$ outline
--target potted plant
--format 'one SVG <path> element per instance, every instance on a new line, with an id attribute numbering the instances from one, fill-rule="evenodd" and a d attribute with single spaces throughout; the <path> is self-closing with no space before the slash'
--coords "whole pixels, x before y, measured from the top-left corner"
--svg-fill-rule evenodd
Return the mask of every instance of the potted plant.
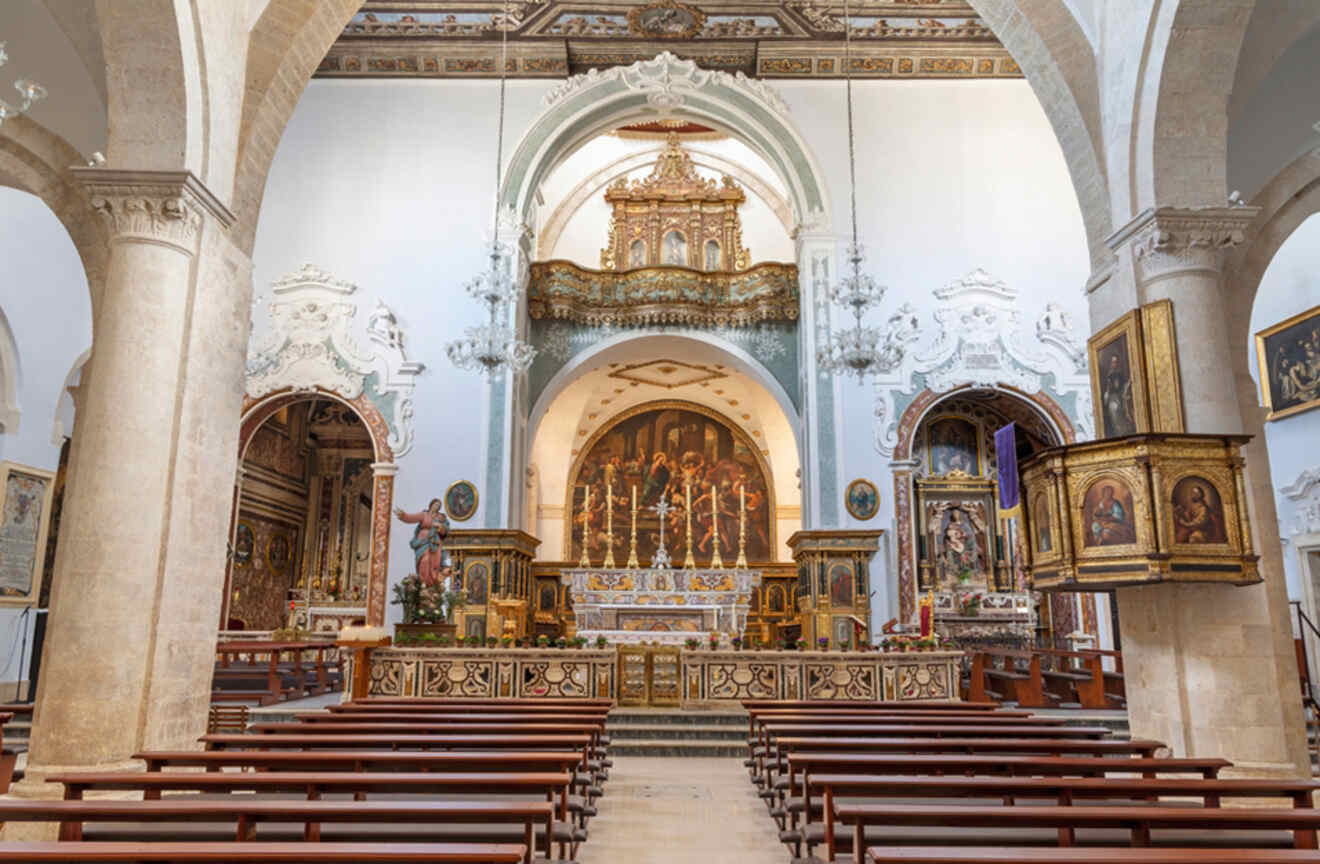
<path id="1" fill-rule="evenodd" d="M 560 649 L 565 649 L 568 643 L 566 637 L 560 636 L 556 641 L 556 646 Z"/>
<path id="2" fill-rule="evenodd" d="M 796 647 L 798 651 L 803 651 L 807 650 L 807 640 L 803 638 L 799 638 L 796 642 Z"/>
<path id="3" fill-rule="evenodd" d="M 786 639 L 782 637 L 777 639 L 776 644 L 777 650 L 782 651 L 787 650 L 788 644 Z"/>
<path id="4" fill-rule="evenodd" d="M 743 641 L 741 637 L 736 635 L 730 639 L 733 650 L 737 651 L 741 650 Z"/>
<path id="5" fill-rule="evenodd" d="M 508 649 L 512 647 L 514 643 L 514 638 L 506 635 L 502 638 L 501 642 L 503 648 Z"/>
<path id="6" fill-rule="evenodd" d="M 487 647 L 492 649 L 495 648 L 498 643 L 498 638 L 492 635 L 487 637 L 486 641 Z"/>
<path id="7" fill-rule="evenodd" d="M 719 644 L 719 635 L 716 633 L 711 633 L 709 637 L 709 649 L 712 651 L 718 650 Z"/>
<path id="8" fill-rule="evenodd" d="M 823 651 L 828 651 L 830 644 L 830 638 L 822 636 L 817 638 L 817 642 L 818 650 Z"/>
<path id="9" fill-rule="evenodd" d="M 550 641 L 547 635 L 542 634 L 537 637 L 537 641 L 536 643 L 538 648 L 545 648 L 549 647 Z"/>
<path id="10" fill-rule="evenodd" d="M 602 635 L 598 635 L 595 640 L 596 648 L 602 650 L 606 648 L 608 644 L 608 641 L 606 637 Z"/>
<path id="11" fill-rule="evenodd" d="M 685 639 L 685 646 L 690 650 L 694 650 L 698 648 L 700 643 L 698 639 L 693 637 L 689 637 Z"/>
<path id="12" fill-rule="evenodd" d="M 749 637 L 749 648 L 752 650 L 757 651 L 761 650 L 762 646 L 759 636 L 752 635 L 754 636 Z"/>
<path id="13" fill-rule="evenodd" d="M 472 635 L 467 638 L 467 644 L 469 648 L 477 648 L 481 647 L 482 641 L 480 636 Z"/>
<path id="14" fill-rule="evenodd" d="M 445 591 L 439 582 L 426 583 L 415 575 L 409 575 L 394 586 L 392 603 L 402 607 L 403 620 L 395 626 L 395 644 L 417 644 L 418 640 L 407 636 L 417 637 L 429 633 L 439 636 L 452 636 L 457 628 L 452 620 L 455 607 L 467 600 L 463 592 Z"/>

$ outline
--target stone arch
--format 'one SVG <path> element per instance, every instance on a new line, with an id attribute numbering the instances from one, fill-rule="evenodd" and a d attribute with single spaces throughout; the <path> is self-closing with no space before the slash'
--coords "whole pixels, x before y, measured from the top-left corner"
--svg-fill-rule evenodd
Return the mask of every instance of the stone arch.
<path id="1" fill-rule="evenodd" d="M 970 0 L 973 7 L 1009 51 L 1028 80 L 1054 130 L 1070 174 L 1084 222 L 1093 272 L 1101 272 L 1109 268 L 1112 257 L 1104 240 L 1114 230 L 1110 194 L 1105 166 L 1098 76 L 1094 49 L 1063 0 L 1038 0 L 1027 5 L 1007 0 Z"/>
<path id="2" fill-rule="evenodd" d="M 370 563 L 370 574 L 366 601 L 368 626 L 384 625 L 389 553 L 389 532 L 393 501 L 394 479 L 397 469 L 389 442 L 389 428 L 384 417 L 365 392 L 353 399 L 347 399 L 325 388 L 314 387 L 305 389 L 286 388 L 269 394 L 259 399 L 246 399 L 241 415 L 238 449 L 238 461 L 240 465 L 256 431 L 280 409 L 313 399 L 337 402 L 353 410 L 369 431 L 374 450 Z M 239 501 L 239 490 L 236 482 L 232 501 L 229 540 L 232 546 L 236 532 Z M 224 626 L 228 609 L 231 586 L 231 565 L 227 563 L 220 626 Z"/>
<path id="3" fill-rule="evenodd" d="M 814 220 L 822 230 L 827 230 L 831 212 L 820 166 L 788 117 L 788 108 L 770 86 L 744 76 L 700 69 L 693 61 L 681 60 L 665 51 L 654 59 L 572 77 L 545 96 L 546 110 L 532 123 L 511 155 L 499 200 L 501 211 L 526 220 L 540 184 L 554 167 L 581 144 L 607 130 L 663 108 L 704 123 L 743 141 L 766 158 L 787 188 L 799 221 Z"/>
<path id="4" fill-rule="evenodd" d="M 917 463 L 913 456 L 916 433 L 922 422 L 941 404 L 959 395 L 986 389 L 969 385 L 954 390 L 937 393 L 927 388 L 920 392 L 900 417 L 892 467 L 894 480 L 895 522 L 900 620 L 910 620 L 916 611 L 917 580 L 916 575 L 915 518 L 912 488 Z M 1044 393 L 1030 394 L 1002 384 L 992 389 L 1016 399 L 1035 413 L 1057 437 L 1054 443 L 1072 443 L 1075 439 L 1075 430 L 1062 408 Z"/>

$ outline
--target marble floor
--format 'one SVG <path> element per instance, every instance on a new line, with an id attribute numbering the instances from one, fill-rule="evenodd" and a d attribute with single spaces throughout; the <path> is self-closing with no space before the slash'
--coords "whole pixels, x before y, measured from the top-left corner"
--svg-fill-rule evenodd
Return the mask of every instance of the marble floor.
<path id="1" fill-rule="evenodd" d="M 777 828 L 758 796 L 739 758 L 675 758 L 615 756 L 605 796 L 598 801 L 598 816 L 589 822 L 590 839 L 578 850 L 580 864 L 774 864 L 788 864 L 789 850 L 777 841 Z"/>

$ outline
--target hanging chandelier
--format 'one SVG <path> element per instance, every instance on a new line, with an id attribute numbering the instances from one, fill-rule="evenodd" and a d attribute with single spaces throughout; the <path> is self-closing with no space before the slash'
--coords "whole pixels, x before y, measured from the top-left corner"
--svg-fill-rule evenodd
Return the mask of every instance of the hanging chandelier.
<path id="1" fill-rule="evenodd" d="M 0 126 L 6 120 L 25 112 L 36 102 L 46 98 L 47 90 L 41 85 L 33 81 L 25 79 L 19 79 L 14 82 L 14 87 L 19 92 L 21 99 L 21 107 L 16 109 L 4 101 L 0 99 Z M 0 41 L 0 67 L 8 61 L 8 56 L 5 49 L 6 43 Z"/>
<path id="2" fill-rule="evenodd" d="M 817 365 L 820 371 L 855 375 L 863 381 L 868 375 L 892 370 L 902 361 L 905 341 L 910 341 L 912 332 L 910 308 L 906 306 L 890 320 L 890 326 L 883 338 L 879 328 L 863 326 L 863 317 L 867 310 L 882 303 L 887 289 L 864 271 L 864 248 L 858 241 L 855 162 L 855 142 L 851 72 L 851 27 L 849 3 L 845 0 L 843 25 L 845 46 L 843 65 L 846 93 L 848 152 L 849 164 L 851 239 L 847 252 L 848 267 L 845 273 L 825 290 L 828 301 L 848 311 L 853 316 L 853 327 L 830 335 L 817 351 Z"/>
<path id="3" fill-rule="evenodd" d="M 501 48 L 497 139 L 495 151 L 495 201 L 489 269 L 471 280 L 466 287 L 467 294 L 487 307 L 487 324 L 465 328 L 464 337 L 449 343 L 446 348 L 450 361 L 460 369 L 483 372 L 492 377 L 507 370 L 515 374 L 526 372 L 535 357 L 536 349 L 518 337 L 516 330 L 509 323 L 508 310 L 516 307 L 519 292 L 512 275 L 513 258 L 504 254 L 499 237 L 499 200 L 502 177 L 502 156 L 505 115 L 508 32 L 512 25 L 507 1 L 501 23 Z"/>

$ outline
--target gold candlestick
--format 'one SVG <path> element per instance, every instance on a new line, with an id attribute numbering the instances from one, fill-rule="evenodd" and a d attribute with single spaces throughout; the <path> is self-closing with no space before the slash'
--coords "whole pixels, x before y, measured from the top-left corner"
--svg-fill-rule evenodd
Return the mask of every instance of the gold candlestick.
<path id="1" fill-rule="evenodd" d="M 712 510 L 713 552 L 710 566 L 713 569 L 722 569 L 724 565 L 722 559 L 720 551 L 720 540 L 718 516 L 718 493 L 716 485 L 712 485 L 711 489 L 712 501 Z"/>
<path id="2" fill-rule="evenodd" d="M 740 505 L 739 538 L 739 552 L 735 567 L 741 569 L 746 569 L 748 565 L 747 559 L 745 553 L 745 485 L 740 485 L 739 490 Z"/>
<path id="3" fill-rule="evenodd" d="M 582 553 L 578 565 L 581 568 L 587 568 L 591 567 L 588 555 L 589 528 L 590 514 L 590 486 L 585 486 L 583 514 L 582 545 Z"/>
<path id="4" fill-rule="evenodd" d="M 632 569 L 640 569 L 637 553 L 636 518 L 637 510 L 637 490 L 635 484 L 631 491 L 632 504 L 631 505 L 631 528 L 630 551 L 626 567 Z"/>
<path id="5" fill-rule="evenodd" d="M 693 553 L 693 548 L 691 526 L 691 511 L 692 507 L 691 496 L 691 487 L 690 483 L 685 483 L 686 506 L 685 511 L 686 539 L 686 555 L 684 561 L 684 568 L 689 569 L 695 569 L 696 565 L 695 559 Z"/>
<path id="6" fill-rule="evenodd" d="M 607 481 L 607 495 L 606 499 L 607 503 L 607 552 L 602 566 L 608 569 L 613 569 L 617 567 L 614 555 L 614 537 L 612 529 L 612 484 Z"/>

